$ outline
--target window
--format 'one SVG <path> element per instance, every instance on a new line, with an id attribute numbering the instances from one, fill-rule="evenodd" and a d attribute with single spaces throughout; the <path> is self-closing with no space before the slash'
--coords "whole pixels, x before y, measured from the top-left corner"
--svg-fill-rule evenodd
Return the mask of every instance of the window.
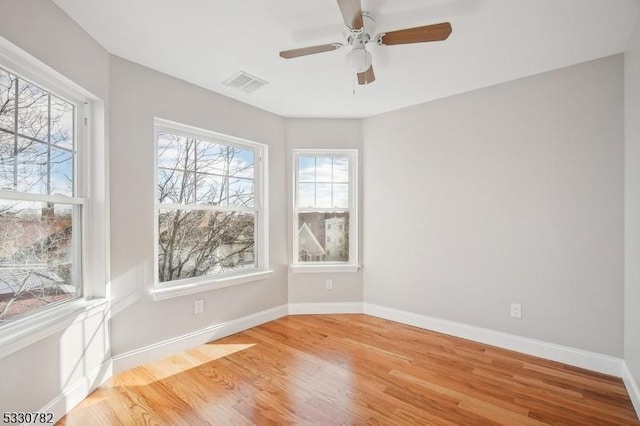
<path id="1" fill-rule="evenodd" d="M 78 141 L 77 120 L 82 103 L 70 101 L 0 66 L 0 326 L 82 296 L 81 273 L 81 253 L 83 206 L 87 200 L 79 195 L 78 159 L 77 152 Z"/>
<path id="2" fill-rule="evenodd" d="M 343 270 L 357 270 L 357 150 L 294 150 L 294 252 L 299 254 L 293 261 L 293 272 L 314 270 L 310 266 L 325 268 L 347 268 Z"/>
<path id="3" fill-rule="evenodd" d="M 212 282 L 218 279 L 239 276 L 265 270 L 267 265 L 265 227 L 266 215 L 264 205 L 264 160 L 267 146 L 260 144 L 162 120 L 156 119 L 157 168 L 157 201 L 156 213 L 157 235 L 157 285 L 161 288 L 168 285 L 175 286 L 205 282 Z"/>

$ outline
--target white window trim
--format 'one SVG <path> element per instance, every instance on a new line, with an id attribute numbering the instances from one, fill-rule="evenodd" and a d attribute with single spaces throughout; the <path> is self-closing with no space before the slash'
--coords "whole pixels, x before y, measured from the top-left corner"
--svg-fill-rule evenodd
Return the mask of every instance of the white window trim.
<path id="1" fill-rule="evenodd" d="M 158 301 L 209 291 L 215 290 L 237 285 L 255 282 L 268 279 L 272 275 L 273 270 L 257 271 L 240 275 L 223 277 L 212 279 L 204 279 L 208 277 L 199 277 L 194 279 L 184 280 L 179 280 L 182 284 L 178 286 L 156 287 L 150 291 L 154 301 Z"/>
<path id="2" fill-rule="evenodd" d="M 76 184 L 74 197 L 55 196 L 37 197 L 2 190 L 2 197 L 29 201 L 46 199 L 47 201 L 82 205 L 83 213 L 81 228 L 82 242 L 75 261 L 79 263 L 82 293 L 81 297 L 33 312 L 0 327 L 0 358 L 4 357 L 48 337 L 85 318 L 99 308 L 108 317 L 109 307 L 108 267 L 109 263 L 108 200 L 108 152 L 105 137 L 104 102 L 99 98 L 2 37 L 0 37 L 0 64 L 11 72 L 76 105 L 76 159 L 74 169 Z"/>
<path id="3" fill-rule="evenodd" d="M 269 265 L 268 190 L 268 146 L 261 143 L 208 130 L 203 129 L 161 118 L 154 117 L 154 180 L 154 280 L 149 292 L 154 301 L 164 300 L 263 280 L 268 279 L 272 272 Z M 185 135 L 196 137 L 202 140 L 229 144 L 241 147 L 249 148 L 257 152 L 258 156 L 255 163 L 254 187 L 257 188 L 254 201 L 256 208 L 256 235 L 255 240 L 257 268 L 224 274 L 204 276 L 172 281 L 163 283 L 159 282 L 158 260 L 159 254 L 158 242 L 159 234 L 158 214 L 160 206 L 157 195 L 158 155 L 158 134 L 160 130 L 170 132 L 178 132 Z M 204 210 L 209 209 L 223 211 L 225 207 L 208 206 L 174 205 L 163 204 L 162 208 L 171 207 Z M 234 208 L 233 211 L 242 210 L 242 208 Z"/>
<path id="4" fill-rule="evenodd" d="M 293 187 L 292 206 L 292 261 L 290 265 L 290 271 L 294 273 L 350 273 L 357 272 L 361 267 L 358 263 L 358 248 L 359 244 L 358 229 L 358 202 L 359 198 L 358 191 L 359 184 L 358 157 L 358 149 L 293 149 L 292 162 L 292 183 Z M 299 251 L 298 244 L 298 212 L 303 210 L 322 211 L 333 211 L 337 209 L 331 208 L 297 209 L 298 185 L 298 173 L 299 157 L 304 155 L 311 156 L 334 155 L 345 155 L 349 157 L 350 164 L 349 177 L 349 205 L 347 209 L 349 213 L 349 262 L 298 262 L 298 256 Z"/>
<path id="5" fill-rule="evenodd" d="M 0 359 L 11 354 L 67 328 L 71 325 L 88 317 L 98 312 L 108 318 L 109 314 L 109 301 L 104 298 L 88 299 L 78 298 L 55 307 L 38 312 L 6 325 L 0 334 Z"/>

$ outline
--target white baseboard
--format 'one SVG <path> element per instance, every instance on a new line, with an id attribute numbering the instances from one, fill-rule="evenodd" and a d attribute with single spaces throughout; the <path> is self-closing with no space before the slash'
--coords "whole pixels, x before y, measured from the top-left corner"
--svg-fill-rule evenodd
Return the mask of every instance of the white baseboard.
<path id="1" fill-rule="evenodd" d="M 285 304 L 222 323 L 217 324 L 180 336 L 169 339 L 127 352 L 113 357 L 113 371 L 115 375 L 122 371 L 178 353 L 199 345 L 228 336 L 282 317 L 288 315 L 288 305 Z"/>
<path id="2" fill-rule="evenodd" d="M 72 384 L 64 388 L 60 394 L 37 412 L 42 413 L 53 413 L 53 423 L 55 423 L 70 411 L 74 407 L 112 376 L 112 361 L 109 359 L 92 370 L 86 376 Z"/>
<path id="3" fill-rule="evenodd" d="M 288 311 L 289 315 L 321 314 L 336 314 L 359 313 L 363 313 L 363 304 L 360 302 L 337 302 L 333 303 L 304 303 L 288 304 Z"/>
<path id="4" fill-rule="evenodd" d="M 632 375 L 626 363 L 624 361 L 622 372 L 622 378 L 637 415 L 640 420 L 640 388 L 637 382 Z"/>
<path id="5" fill-rule="evenodd" d="M 618 377 L 622 377 L 623 369 L 623 360 L 619 358 L 569 347 L 527 338 L 461 323 L 431 317 L 364 302 L 364 313 L 370 315 L 413 326 L 490 345 L 519 352 Z"/>

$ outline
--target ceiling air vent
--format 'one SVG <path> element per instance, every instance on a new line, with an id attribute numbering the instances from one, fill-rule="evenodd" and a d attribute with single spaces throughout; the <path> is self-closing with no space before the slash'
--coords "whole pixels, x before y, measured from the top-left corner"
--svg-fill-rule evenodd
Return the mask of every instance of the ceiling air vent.
<path id="1" fill-rule="evenodd" d="M 226 86 L 239 90 L 240 90 L 246 93 L 251 93 L 269 83 L 268 82 L 247 73 L 243 71 L 240 71 L 222 83 Z"/>

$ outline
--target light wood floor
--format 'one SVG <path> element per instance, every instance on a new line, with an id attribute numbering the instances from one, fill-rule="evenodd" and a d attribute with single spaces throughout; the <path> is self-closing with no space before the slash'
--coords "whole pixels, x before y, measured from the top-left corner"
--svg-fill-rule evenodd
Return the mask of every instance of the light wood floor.
<path id="1" fill-rule="evenodd" d="M 640 425 L 623 384 L 620 379 L 364 315 L 315 315 L 286 317 L 145 366 L 119 374 L 93 393 L 59 423 L 69 425 L 151 425 L 312 424 L 329 425 L 333 424 L 534 425 L 546 424 L 585 425 Z"/>

